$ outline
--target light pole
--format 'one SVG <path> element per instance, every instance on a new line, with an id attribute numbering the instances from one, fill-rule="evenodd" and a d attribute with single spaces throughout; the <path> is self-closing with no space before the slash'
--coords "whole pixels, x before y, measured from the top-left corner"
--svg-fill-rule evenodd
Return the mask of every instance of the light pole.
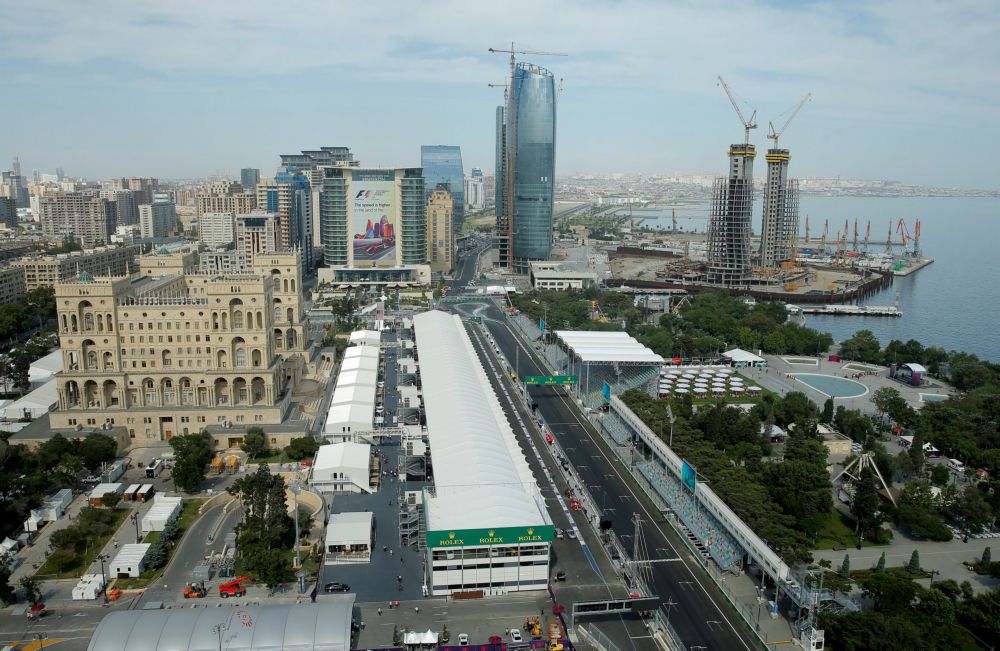
<path id="1" fill-rule="evenodd" d="M 218 641 L 218 650 L 222 651 L 222 632 L 228 630 L 228 624 L 224 623 L 220 623 L 213 626 L 213 632 L 217 633 Z"/>
<path id="2" fill-rule="evenodd" d="M 100 553 L 97 557 L 100 562 L 101 569 L 102 583 L 103 600 L 106 605 L 108 601 L 106 583 L 106 578 L 104 566 L 105 561 L 109 558 L 106 554 Z"/>
<path id="3" fill-rule="evenodd" d="M 293 501 L 294 507 L 293 511 L 294 515 L 295 533 L 295 568 L 301 568 L 300 545 L 299 516 L 297 500 L 297 496 L 300 490 L 298 483 L 293 483 L 289 487 L 293 495 Z"/>
<path id="4" fill-rule="evenodd" d="M 133 511 L 130 517 L 135 526 L 136 532 L 136 542 L 138 543 L 140 540 L 140 534 L 138 513 L 135 511 Z"/>

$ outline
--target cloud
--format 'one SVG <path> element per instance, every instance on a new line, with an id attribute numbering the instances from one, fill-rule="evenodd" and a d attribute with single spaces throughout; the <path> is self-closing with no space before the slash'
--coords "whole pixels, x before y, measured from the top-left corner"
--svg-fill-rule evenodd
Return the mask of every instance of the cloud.
<path id="1" fill-rule="evenodd" d="M 806 2 L 719 0 L 670 2 L 627 0 L 613 2 L 512 0 L 502 3 L 443 1 L 336 2 L 311 0 L 284 3 L 175 0 L 162 3 L 109 0 L 15 3 L 0 0 L 4 15 L 17 17 L 0 23 L 0 65 L 18 71 L 13 83 L 28 86 L 48 77 L 78 83 L 123 85 L 141 92 L 176 92 L 176 88 L 258 87 L 262 93 L 280 79 L 302 75 L 347 96 L 421 84 L 486 98 L 485 83 L 502 81 L 507 69 L 507 55 L 486 52 L 491 47 L 566 52 L 569 57 L 525 56 L 566 81 L 562 108 L 578 112 L 579 121 L 615 130 L 615 118 L 605 107 L 638 103 L 658 107 L 663 120 L 686 115 L 682 107 L 716 118 L 730 109 L 714 78 L 720 73 L 765 123 L 791 110 L 807 90 L 816 98 L 801 118 L 825 129 L 911 127 L 911 142 L 940 128 L 984 129 L 996 137 L 993 118 L 1000 102 L 997 63 L 1000 59 L 1000 23 L 994 2 L 963 0 L 944 3 L 921 0 Z M 736 118 L 730 115 L 720 127 L 732 129 Z"/>

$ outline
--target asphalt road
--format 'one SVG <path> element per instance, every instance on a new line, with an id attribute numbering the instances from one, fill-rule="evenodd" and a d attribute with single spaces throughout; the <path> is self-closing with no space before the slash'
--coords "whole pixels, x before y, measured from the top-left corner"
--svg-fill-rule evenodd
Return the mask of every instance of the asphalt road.
<path id="1" fill-rule="evenodd" d="M 673 605 L 667 609 L 671 623 L 686 648 L 721 649 L 756 649 L 760 643 L 731 610 L 723 597 L 703 574 L 688 560 L 682 543 L 678 542 L 661 515 L 626 477 L 631 473 L 615 461 L 591 425 L 561 388 L 532 386 L 529 390 L 532 399 L 538 403 L 538 411 L 551 429 L 578 473 L 581 484 L 600 488 L 591 491 L 597 500 L 607 498 L 608 506 L 615 505 L 611 514 L 614 532 L 627 544 L 631 544 L 634 531 L 631 513 L 640 513 L 645 524 L 643 534 L 651 558 L 683 558 L 680 562 L 654 563 L 650 565 L 652 577 L 651 587 L 665 605 L 670 600 Z M 525 346 L 511 330 L 502 313 L 491 302 L 484 310 L 476 303 L 456 305 L 460 312 L 481 314 L 488 329 L 508 359 L 514 359 L 516 347 L 520 347 L 521 374 L 548 375 L 547 371 L 538 363 L 530 346 Z"/>

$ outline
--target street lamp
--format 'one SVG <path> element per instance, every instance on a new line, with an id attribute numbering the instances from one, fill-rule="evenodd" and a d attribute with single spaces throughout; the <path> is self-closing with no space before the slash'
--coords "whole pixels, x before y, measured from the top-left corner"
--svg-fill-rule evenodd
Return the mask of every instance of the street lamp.
<path id="1" fill-rule="evenodd" d="M 297 483 L 292 483 L 289 487 L 293 495 L 293 501 L 294 507 L 293 511 L 294 515 L 295 533 L 295 567 L 301 568 L 300 545 L 299 516 L 297 498 L 300 488 Z"/>
<path id="2" fill-rule="evenodd" d="M 139 543 L 140 539 L 139 520 L 137 511 L 133 511 L 130 517 L 135 526 L 136 532 L 136 542 Z"/>
<path id="3" fill-rule="evenodd" d="M 102 553 L 98 554 L 97 558 L 100 562 L 101 570 L 103 599 L 105 604 L 107 604 L 108 600 L 106 584 L 106 578 L 104 565 L 105 561 L 109 559 L 108 555 Z"/>
<path id="4" fill-rule="evenodd" d="M 224 623 L 218 623 L 212 627 L 213 632 L 217 633 L 218 641 L 218 647 L 219 651 L 222 651 L 222 632 L 228 630 L 228 624 Z"/>

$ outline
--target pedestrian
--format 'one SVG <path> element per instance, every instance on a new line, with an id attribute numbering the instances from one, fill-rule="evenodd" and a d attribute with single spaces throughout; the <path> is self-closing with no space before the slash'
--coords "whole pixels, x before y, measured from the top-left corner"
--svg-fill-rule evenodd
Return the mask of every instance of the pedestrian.
<path id="1" fill-rule="evenodd" d="M 383 551 L 384 553 L 387 552 L 387 545 L 383 545 Z"/>
<path id="2" fill-rule="evenodd" d="M 404 563 L 404 558 L 401 554 L 400 562 L 401 564 Z"/>
<path id="3" fill-rule="evenodd" d="M 390 549 L 389 551 L 389 555 L 392 556 L 393 556 L 394 552 L 394 550 Z"/>
<path id="4" fill-rule="evenodd" d="M 379 607 L 377 610 L 378 615 L 381 616 L 382 614 L 382 609 Z"/>

